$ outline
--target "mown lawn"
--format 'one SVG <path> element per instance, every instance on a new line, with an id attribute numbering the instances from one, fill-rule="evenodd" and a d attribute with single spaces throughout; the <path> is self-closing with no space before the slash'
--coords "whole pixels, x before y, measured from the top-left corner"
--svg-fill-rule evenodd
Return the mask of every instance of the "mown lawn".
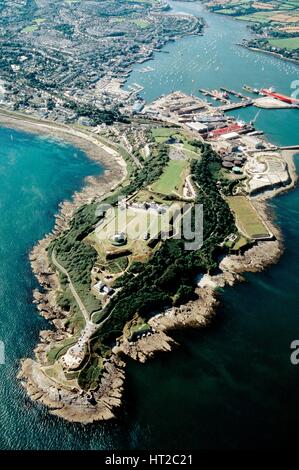
<path id="1" fill-rule="evenodd" d="M 184 180 L 188 163 L 187 161 L 183 160 L 171 160 L 166 167 L 163 173 L 159 179 L 152 186 L 152 190 L 158 193 L 165 194 L 170 194 L 173 192 L 181 192 L 184 184 Z"/>
<path id="2" fill-rule="evenodd" d="M 244 196 L 232 196 L 227 198 L 227 201 L 231 209 L 235 215 L 237 224 L 241 231 L 250 238 L 266 237 L 269 236 L 269 232 L 259 215 L 248 199 Z"/>
<path id="3" fill-rule="evenodd" d="M 36 25 L 30 25 L 26 27 L 20 32 L 25 33 L 27 33 L 36 31 L 38 28 L 38 26 Z"/>

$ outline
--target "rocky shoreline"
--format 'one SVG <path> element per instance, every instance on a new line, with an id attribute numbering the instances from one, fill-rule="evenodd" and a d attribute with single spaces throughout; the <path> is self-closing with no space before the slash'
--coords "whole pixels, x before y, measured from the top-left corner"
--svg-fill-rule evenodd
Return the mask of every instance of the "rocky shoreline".
<path id="1" fill-rule="evenodd" d="M 45 318 L 50 319 L 55 326 L 55 330 L 41 332 L 41 342 L 34 351 L 36 360 L 29 359 L 23 360 L 19 377 L 21 381 L 31 399 L 42 403 L 49 407 L 51 413 L 67 420 L 84 424 L 114 418 L 117 410 L 121 407 L 125 373 L 126 356 L 143 363 L 159 352 L 168 352 L 178 346 L 171 336 L 172 331 L 188 328 L 201 328 L 209 324 L 216 312 L 218 301 L 217 287 L 232 286 L 237 282 L 244 280 L 242 274 L 249 271 L 254 272 L 261 271 L 278 260 L 283 250 L 282 237 L 280 232 L 273 222 L 273 217 L 266 202 L 260 199 L 256 199 L 255 204 L 275 236 L 275 240 L 261 242 L 251 248 L 242 255 L 233 255 L 225 257 L 220 264 L 221 274 L 206 277 L 204 286 L 195 290 L 199 298 L 182 306 L 170 309 L 153 317 L 148 321 L 154 333 L 132 344 L 126 339 L 113 349 L 111 358 L 104 365 L 105 370 L 103 378 L 98 389 L 92 396 L 94 402 L 90 403 L 88 395 L 77 390 L 68 391 L 56 386 L 54 382 L 43 374 L 41 369 L 45 363 L 45 354 L 53 340 L 60 340 L 65 338 L 66 333 L 62 326 L 65 313 L 57 306 L 55 293 L 59 284 L 57 277 L 49 265 L 46 250 L 48 244 L 54 235 L 50 235 L 38 243 L 31 253 L 30 258 L 33 270 L 45 292 L 35 291 L 34 298 L 38 309 Z"/>
<path id="2" fill-rule="evenodd" d="M 50 413 L 72 422 L 89 423 L 113 418 L 121 405 L 125 375 L 126 356 L 143 363 L 159 352 L 170 351 L 178 345 L 171 336 L 171 331 L 187 328 L 200 328 L 206 326 L 212 319 L 218 306 L 218 297 L 217 288 L 232 285 L 243 280 L 242 273 L 250 271 L 261 271 L 278 260 L 283 250 L 282 235 L 275 225 L 272 214 L 266 200 L 278 193 L 290 189 L 296 184 L 295 165 L 289 167 L 292 181 L 289 186 L 255 198 L 253 202 L 275 236 L 274 240 L 260 242 L 241 255 L 226 256 L 220 263 L 221 274 L 213 276 L 205 276 L 204 282 L 195 290 L 199 298 L 182 306 L 169 309 L 148 320 L 154 334 L 142 338 L 133 344 L 124 339 L 113 349 L 111 357 L 104 364 L 104 373 L 98 389 L 90 395 L 76 387 L 67 390 L 43 373 L 43 368 L 46 364 L 46 354 L 53 340 L 58 341 L 70 337 L 70 333 L 63 326 L 68 313 L 63 311 L 56 303 L 56 292 L 59 287 L 58 277 L 49 264 L 47 249 L 50 243 L 59 233 L 67 228 L 75 210 L 83 204 L 99 198 L 117 187 L 126 176 L 125 165 L 119 156 L 107 154 L 103 145 L 81 135 L 79 131 L 63 126 L 57 132 L 57 126 L 46 123 L 39 124 L 31 121 L 19 123 L 19 119 L 12 117 L 5 122 L 8 127 L 15 127 L 31 132 L 39 132 L 68 140 L 86 151 L 89 156 L 104 163 L 106 170 L 104 174 L 98 178 L 88 178 L 85 188 L 75 194 L 72 201 L 66 201 L 60 205 L 53 231 L 49 234 L 34 247 L 30 255 L 30 259 L 33 271 L 43 290 L 34 290 L 34 302 L 41 315 L 52 322 L 55 329 L 40 332 L 40 342 L 35 350 L 35 359 L 23 359 L 18 377 L 32 400 L 40 402 L 49 407 Z M 288 153 L 288 165 L 292 163 L 292 154 Z M 0 113 L 0 124 L 4 117 Z"/>
<path id="3" fill-rule="evenodd" d="M 148 322 L 155 332 L 154 334 L 148 337 L 142 338 L 132 345 L 126 340 L 119 346 L 114 349 L 115 354 L 121 352 L 135 360 L 140 362 L 144 362 L 148 359 L 153 357 L 156 352 L 169 351 L 178 344 L 168 335 L 174 330 L 181 330 L 187 328 L 199 328 L 204 327 L 209 324 L 216 312 L 217 307 L 219 303 L 217 289 L 227 286 L 232 286 L 237 282 L 245 281 L 243 275 L 246 272 L 257 272 L 262 271 L 271 265 L 276 263 L 283 252 L 283 247 L 282 234 L 274 222 L 273 214 L 265 201 L 260 198 L 254 202 L 254 204 L 272 232 L 275 238 L 272 240 L 259 242 L 241 255 L 230 255 L 223 258 L 219 265 L 221 273 L 216 275 L 204 275 L 204 281 L 199 288 L 195 291 L 198 296 L 197 300 L 188 302 L 187 304 L 173 308 L 152 318 Z"/>
<path id="4" fill-rule="evenodd" d="M 111 419 L 114 415 L 112 410 L 120 406 L 124 377 L 124 368 L 125 364 L 118 356 L 113 356 L 110 361 L 105 363 L 103 376 L 99 389 L 93 394 L 92 398 L 86 394 L 81 393 L 79 389 L 68 390 L 56 386 L 56 383 L 43 373 L 42 368 L 46 363 L 46 354 L 52 341 L 57 341 L 68 338 L 69 334 L 64 327 L 64 321 L 67 315 L 56 303 L 56 293 L 60 286 L 57 274 L 52 269 L 48 261 L 47 249 L 52 240 L 67 228 L 75 210 L 82 205 L 101 198 L 115 189 L 127 176 L 126 165 L 121 156 L 117 154 L 91 136 L 67 126 L 53 124 L 32 119 L 24 120 L 24 116 L 13 115 L 0 112 L 0 124 L 6 127 L 44 135 L 50 137 L 62 139 L 71 143 L 85 151 L 89 157 L 103 164 L 105 169 L 103 174 L 98 177 L 89 177 L 85 179 L 85 186 L 80 192 L 76 192 L 71 201 L 65 201 L 61 203 L 59 212 L 55 217 L 55 224 L 52 232 L 46 235 L 33 249 L 29 256 L 33 272 L 43 290 L 36 289 L 33 293 L 34 302 L 40 314 L 54 325 L 55 330 L 40 331 L 40 342 L 34 351 L 35 359 L 23 359 L 18 377 L 32 400 L 40 402 L 49 407 L 51 413 L 70 421 L 85 423 L 101 420 Z"/>
<path id="5" fill-rule="evenodd" d="M 271 51 L 264 49 L 256 47 L 250 46 L 245 43 L 241 43 L 237 45 L 239 45 L 247 49 L 255 52 L 262 53 L 275 56 L 275 57 L 285 61 L 294 63 L 298 65 L 299 63 L 298 59 L 294 59 L 286 57 L 279 53 L 274 51 Z"/>
<path id="6" fill-rule="evenodd" d="M 91 396 L 83 392 L 78 388 L 67 390 L 57 384 L 43 373 L 42 368 L 47 364 L 46 355 L 52 342 L 68 338 L 69 334 L 64 327 L 64 321 L 68 314 L 59 307 L 56 302 L 56 293 L 59 286 L 58 276 L 52 269 L 49 263 L 47 252 L 47 248 L 54 237 L 66 227 L 71 217 L 70 202 L 66 207 L 64 202 L 59 220 L 59 227 L 55 226 L 54 233 L 48 235 L 35 246 L 30 255 L 30 260 L 33 271 L 43 290 L 35 290 L 33 294 L 35 303 L 40 314 L 53 323 L 55 330 L 40 331 L 40 342 L 34 351 L 35 359 L 23 359 L 18 377 L 32 400 L 38 401 L 48 406 L 51 413 L 72 422 L 90 423 L 94 421 L 110 419 L 114 417 L 113 410 L 121 405 L 121 398 L 123 387 L 125 363 L 116 355 L 104 364 L 104 372 L 99 389 Z M 76 198 L 72 207 L 74 211 L 78 202 L 83 203 L 82 193 L 80 199 Z M 64 211 L 65 206 L 68 212 Z"/>

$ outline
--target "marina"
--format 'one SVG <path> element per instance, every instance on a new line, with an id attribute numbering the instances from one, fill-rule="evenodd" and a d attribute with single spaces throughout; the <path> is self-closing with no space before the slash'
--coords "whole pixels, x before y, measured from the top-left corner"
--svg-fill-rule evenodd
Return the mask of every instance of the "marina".
<path id="1" fill-rule="evenodd" d="M 139 83 L 134 83 L 128 87 L 131 92 L 136 95 L 138 95 L 144 88 L 143 86 L 138 84 Z"/>

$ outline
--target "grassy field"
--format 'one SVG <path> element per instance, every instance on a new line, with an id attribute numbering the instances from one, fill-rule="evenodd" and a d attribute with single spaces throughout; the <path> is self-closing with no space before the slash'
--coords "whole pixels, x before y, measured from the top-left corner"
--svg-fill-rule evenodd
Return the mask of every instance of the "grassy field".
<path id="1" fill-rule="evenodd" d="M 148 21 L 141 19 L 135 19 L 137 20 L 132 20 L 132 24 L 133 23 L 137 26 L 142 29 L 146 29 L 150 27 L 150 23 Z"/>
<path id="2" fill-rule="evenodd" d="M 263 13 L 265 14 L 257 13 L 253 13 L 248 15 L 242 16 L 238 16 L 239 21 L 240 20 L 257 23 L 266 24 L 270 22 L 271 22 L 271 14 L 269 13 Z"/>
<path id="3" fill-rule="evenodd" d="M 111 261 L 107 262 L 107 269 L 110 273 L 115 274 L 125 271 L 125 270 L 128 266 L 128 258 L 127 256 L 123 256 Z"/>
<path id="4" fill-rule="evenodd" d="M 22 33 L 27 33 L 36 31 L 38 28 L 38 26 L 36 25 L 30 25 L 26 27 L 22 30 Z"/>
<path id="5" fill-rule="evenodd" d="M 196 157 L 196 155 L 198 159 L 198 149 L 194 146 L 187 142 L 186 141 L 183 145 L 184 149 L 186 153 L 186 155 L 190 154 L 192 158 Z"/>
<path id="6" fill-rule="evenodd" d="M 243 247 L 247 245 L 248 245 L 248 241 L 245 237 L 241 236 L 236 240 L 236 241 L 233 246 L 232 249 L 237 251 L 241 249 Z"/>
<path id="7" fill-rule="evenodd" d="M 151 130 L 153 138 L 154 138 L 157 143 L 161 143 L 165 142 L 172 136 L 177 136 L 178 129 L 172 128 L 165 128 L 161 127 L 159 128 L 155 128 Z"/>
<path id="8" fill-rule="evenodd" d="M 236 16 L 241 20 L 252 22 L 257 22 L 262 24 L 271 23 L 280 24 L 282 25 L 295 23 L 299 21 L 299 2 L 296 0 L 288 0 L 280 1 L 276 0 L 270 1 L 271 0 L 257 2 L 253 2 L 250 0 L 243 0 L 239 1 L 233 0 L 222 0 L 215 2 L 209 2 L 209 6 L 213 6 L 217 13 L 232 16 Z M 253 7 L 256 11 L 250 11 Z"/>
<path id="9" fill-rule="evenodd" d="M 236 218 L 237 225 L 241 232 L 247 237 L 252 239 L 266 237 L 270 235 L 268 230 L 256 210 L 245 196 L 232 196 L 227 198 L 227 201 Z"/>
<path id="10" fill-rule="evenodd" d="M 41 24 L 47 20 L 44 18 L 36 18 L 32 21 L 37 24 Z"/>
<path id="11" fill-rule="evenodd" d="M 125 18 L 121 17 L 116 17 L 112 19 L 113 23 L 122 23 L 126 21 Z"/>
<path id="12" fill-rule="evenodd" d="M 117 209 L 109 210 L 106 216 L 106 220 L 96 231 L 98 239 L 104 242 L 105 246 L 113 252 L 114 248 L 119 251 L 119 248 L 113 246 L 110 241 L 115 233 L 120 232 L 127 234 L 128 242 L 120 248 L 130 248 L 132 238 L 136 244 L 136 240 L 135 235 L 139 233 L 142 234 L 146 233 L 155 223 L 159 231 L 161 229 L 163 224 L 161 215 L 157 212 L 153 211 L 147 211 L 143 209 L 133 210 L 135 209 L 128 208 L 127 210 L 123 211 Z M 109 244 L 109 248 L 105 245 Z"/>
<path id="13" fill-rule="evenodd" d="M 78 337 L 73 336 L 59 343 L 55 343 L 54 347 L 50 349 L 47 353 L 47 359 L 49 364 L 53 364 L 62 356 L 67 352 L 70 347 L 74 345 L 78 341 Z"/>
<path id="14" fill-rule="evenodd" d="M 299 37 L 295 37 L 293 38 L 273 39 L 269 40 L 269 43 L 273 46 L 279 48 L 287 48 L 285 49 L 292 50 L 299 49 Z"/>
<path id="15" fill-rule="evenodd" d="M 156 192 L 162 194 L 170 194 L 174 192 L 181 194 L 184 183 L 186 172 L 188 166 L 188 162 L 184 160 L 171 160 L 168 164 L 166 168 L 160 178 L 153 184 L 151 189 Z"/>
<path id="16" fill-rule="evenodd" d="M 155 193 L 153 193 L 147 189 L 142 189 L 144 190 L 139 191 L 137 195 L 135 196 L 134 201 L 142 203 L 147 202 L 155 202 L 159 204 L 169 205 L 173 202 L 165 200 L 163 195 L 159 195 Z"/>
<path id="17" fill-rule="evenodd" d="M 198 149 L 190 144 L 187 136 L 177 128 L 167 128 L 161 127 L 159 128 L 155 128 L 151 130 L 152 136 L 157 143 L 163 143 L 167 142 L 170 137 L 175 139 L 182 144 L 183 148 L 186 152 L 185 153 L 187 158 L 194 158 L 198 157 Z"/>

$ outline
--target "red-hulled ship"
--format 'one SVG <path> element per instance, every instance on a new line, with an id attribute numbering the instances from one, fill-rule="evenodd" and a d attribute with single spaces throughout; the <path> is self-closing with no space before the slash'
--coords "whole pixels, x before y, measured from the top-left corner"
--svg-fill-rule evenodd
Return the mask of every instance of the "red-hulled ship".
<path id="1" fill-rule="evenodd" d="M 245 125 L 245 123 L 240 121 L 239 122 L 233 123 L 231 125 L 224 127 L 215 129 L 209 133 L 209 137 L 212 138 L 218 137 L 222 135 L 228 134 L 232 132 L 239 132 L 239 131 L 244 129 Z"/>
<path id="2" fill-rule="evenodd" d="M 262 89 L 260 90 L 260 94 L 265 96 L 269 96 L 273 98 L 277 99 L 283 102 L 290 104 L 299 104 L 299 100 L 276 92 L 275 91 L 275 90 L 271 88 L 269 89 Z"/>

